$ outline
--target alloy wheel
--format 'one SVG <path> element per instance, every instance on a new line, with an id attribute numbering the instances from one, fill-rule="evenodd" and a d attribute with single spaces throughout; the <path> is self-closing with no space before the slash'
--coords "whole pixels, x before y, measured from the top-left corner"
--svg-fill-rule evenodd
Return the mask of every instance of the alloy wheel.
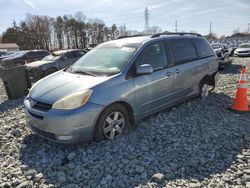
<path id="1" fill-rule="evenodd" d="M 106 118 L 103 124 L 103 133 L 105 137 L 112 140 L 121 134 L 124 130 L 124 129 L 126 122 L 124 117 L 122 113 L 117 111 L 113 111 L 115 112 L 110 113 Z"/>

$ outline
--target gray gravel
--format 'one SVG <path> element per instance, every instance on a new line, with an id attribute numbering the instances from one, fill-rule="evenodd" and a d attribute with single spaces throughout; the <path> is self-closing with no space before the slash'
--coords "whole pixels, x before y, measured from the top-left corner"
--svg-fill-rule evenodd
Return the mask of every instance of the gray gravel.
<path id="1" fill-rule="evenodd" d="M 250 114 L 236 114 L 226 109 L 232 102 L 239 76 L 241 64 L 245 61 L 250 64 L 250 59 L 235 59 L 231 66 L 222 71 L 220 82 L 216 90 L 209 95 L 208 99 L 203 101 L 195 99 L 151 116 L 141 121 L 136 129 L 130 129 L 119 138 L 113 141 L 103 141 L 99 143 L 85 144 L 73 146 L 65 146 L 52 143 L 32 134 L 26 125 L 23 109 L 22 100 L 8 101 L 0 81 L 0 187 L 63 187 L 67 188 L 90 187 L 216 187 L 250 187 Z"/>

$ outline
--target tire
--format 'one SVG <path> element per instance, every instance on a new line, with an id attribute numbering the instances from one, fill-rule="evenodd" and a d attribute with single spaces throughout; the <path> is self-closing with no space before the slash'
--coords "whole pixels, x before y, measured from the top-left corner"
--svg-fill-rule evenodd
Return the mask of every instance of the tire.
<path id="1" fill-rule="evenodd" d="M 129 115 L 125 107 L 119 104 L 114 104 L 108 107 L 102 112 L 97 121 L 95 129 L 94 136 L 95 141 L 100 141 L 104 139 L 114 140 L 112 139 L 114 139 L 123 133 L 126 127 L 128 126 L 129 122 Z"/>
<path id="2" fill-rule="evenodd" d="M 45 71 L 45 76 L 47 76 L 57 71 L 59 71 L 55 68 L 49 68 L 49 69 Z"/>
<path id="3" fill-rule="evenodd" d="M 202 80 L 199 85 L 199 97 L 200 99 L 205 100 L 208 96 L 208 95 L 211 90 L 210 88 L 212 87 L 209 85 L 208 86 L 208 81 L 206 80 Z"/>

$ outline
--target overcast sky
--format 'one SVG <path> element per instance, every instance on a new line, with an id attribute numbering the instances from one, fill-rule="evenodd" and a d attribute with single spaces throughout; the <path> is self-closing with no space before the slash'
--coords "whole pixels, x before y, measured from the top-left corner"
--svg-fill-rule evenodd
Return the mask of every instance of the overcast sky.
<path id="1" fill-rule="evenodd" d="M 239 28 L 241 32 L 246 32 L 248 29 L 248 23 L 250 23 L 250 0 L 166 0 L 87 0 L 16 0 L 0 0 L 0 34 L 7 29 L 14 20 L 18 22 L 25 19 L 25 14 L 28 13 L 42 15 L 54 16 L 69 14 L 74 15 L 74 12 L 81 11 L 89 18 L 98 18 L 103 20 L 109 27 L 113 23 L 120 25 L 126 24 L 126 28 L 142 31 L 145 25 L 144 18 L 144 11 L 145 7 L 149 7 L 150 13 L 149 22 L 150 26 L 156 25 L 160 27 L 164 30 L 173 31 L 175 30 L 175 19 L 178 23 L 178 31 L 188 31 L 192 30 L 206 35 L 209 31 L 210 20 L 212 23 L 212 31 L 219 35 L 231 35 L 234 29 Z"/>

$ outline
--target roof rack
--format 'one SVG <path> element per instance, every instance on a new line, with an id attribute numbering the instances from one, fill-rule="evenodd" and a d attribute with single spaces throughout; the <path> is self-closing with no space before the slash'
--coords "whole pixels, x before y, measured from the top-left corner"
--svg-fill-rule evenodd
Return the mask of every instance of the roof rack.
<path id="1" fill-rule="evenodd" d="M 157 33 L 152 35 L 151 38 L 161 37 L 159 36 L 163 35 L 194 35 L 200 37 L 202 37 L 202 35 L 197 33 L 193 33 L 183 32 L 165 32 L 161 33 Z"/>
<path id="2" fill-rule="evenodd" d="M 138 34 L 136 35 L 131 35 L 127 36 L 127 35 L 122 36 L 118 36 L 116 39 L 116 40 L 119 39 L 128 38 L 137 37 L 144 36 L 148 36 L 150 35 Z"/>

